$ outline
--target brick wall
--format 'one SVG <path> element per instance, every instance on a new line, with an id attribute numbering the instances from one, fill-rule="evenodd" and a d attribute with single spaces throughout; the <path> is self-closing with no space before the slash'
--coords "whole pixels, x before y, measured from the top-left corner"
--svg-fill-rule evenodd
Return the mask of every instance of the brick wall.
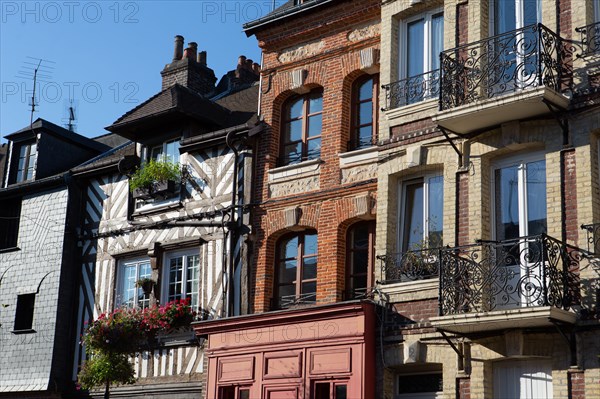
<path id="1" fill-rule="evenodd" d="M 457 378 L 457 399 L 471 399 L 470 390 L 470 378 Z"/>
<path id="2" fill-rule="evenodd" d="M 254 303 L 250 303 L 250 311 L 262 312 L 269 309 L 274 287 L 275 247 L 279 238 L 288 232 L 315 229 L 318 234 L 318 264 L 317 303 L 328 303 L 341 300 L 345 282 L 345 240 L 347 228 L 357 221 L 374 218 L 374 209 L 363 209 L 355 199 L 376 191 L 376 183 L 373 179 L 342 185 L 338 154 L 347 150 L 351 120 L 350 103 L 353 83 L 358 78 L 376 70 L 365 71 L 361 62 L 361 49 L 372 49 L 378 52 L 379 34 L 380 2 L 375 0 L 362 0 L 327 4 L 294 17 L 288 17 L 284 23 L 274 23 L 254 32 L 263 50 L 263 83 L 270 86 L 262 96 L 261 112 L 268 127 L 258 141 L 254 198 L 259 204 L 253 213 L 256 252 L 251 277 Z M 285 195 L 285 190 L 278 189 L 276 196 L 269 191 L 269 171 L 278 166 L 282 109 L 286 100 L 296 93 L 292 73 L 300 68 L 306 72 L 301 90 L 323 88 L 323 113 L 321 136 L 321 162 L 318 168 L 318 183 L 313 189 L 303 188 L 303 192 Z M 290 225 L 285 213 L 296 207 L 300 208 L 301 216 L 297 222 Z"/>
<path id="3" fill-rule="evenodd" d="M 570 370 L 568 375 L 569 377 L 568 381 L 569 393 L 569 399 L 586 399 L 585 390 L 585 376 L 583 370 Z"/>
<path id="4" fill-rule="evenodd" d="M 577 214 L 577 188 L 576 163 L 575 150 L 570 150 L 568 151 L 563 151 L 562 154 L 563 159 L 562 168 L 563 182 L 562 187 L 564 199 L 564 210 L 563 229 L 565 232 L 565 237 L 569 243 L 578 243 L 579 226 Z"/>

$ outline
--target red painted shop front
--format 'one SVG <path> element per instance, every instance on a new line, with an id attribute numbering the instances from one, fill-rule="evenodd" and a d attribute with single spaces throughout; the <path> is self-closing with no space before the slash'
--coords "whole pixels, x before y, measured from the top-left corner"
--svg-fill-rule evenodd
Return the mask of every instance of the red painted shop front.
<path id="1" fill-rule="evenodd" d="M 199 337 L 209 337 L 205 353 L 208 357 L 207 399 L 370 399 L 374 397 L 375 366 L 375 314 L 374 304 L 367 302 L 346 302 L 337 304 L 243 316 L 200 322 L 193 326 Z"/>

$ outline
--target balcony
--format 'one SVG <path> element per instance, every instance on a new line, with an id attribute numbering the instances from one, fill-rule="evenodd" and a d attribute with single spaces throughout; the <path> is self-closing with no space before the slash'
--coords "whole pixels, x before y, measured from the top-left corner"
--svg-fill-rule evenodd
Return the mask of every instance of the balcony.
<path id="1" fill-rule="evenodd" d="M 417 75 L 392 83 L 381 86 L 385 90 L 386 106 L 385 111 L 427 100 L 439 97 L 440 79 L 440 69 Z"/>
<path id="2" fill-rule="evenodd" d="M 557 323 L 575 323 L 575 313 L 570 311 L 571 306 L 579 304 L 579 279 L 576 271 L 584 255 L 583 251 L 546 235 L 538 235 L 503 241 L 482 241 L 473 245 L 440 249 L 439 317 L 431 319 L 433 325 L 442 330 L 464 334 L 499 329 L 548 326 Z"/>
<path id="3" fill-rule="evenodd" d="M 379 282 L 385 284 L 433 279 L 438 277 L 439 258 L 440 248 L 428 249 L 408 251 L 400 253 L 394 253 L 383 255 L 377 257 L 381 262 L 381 275 L 384 280 Z"/>
<path id="4" fill-rule="evenodd" d="M 600 22 L 598 22 L 582 27 L 576 28 L 576 31 L 581 34 L 581 42 L 583 46 L 583 50 L 582 52 L 583 56 L 595 54 L 600 52 Z"/>
<path id="5" fill-rule="evenodd" d="M 587 235 L 587 244 L 589 252 L 597 255 L 600 254 L 600 223 L 592 223 L 594 224 L 581 225 L 581 229 L 585 230 Z"/>
<path id="6" fill-rule="evenodd" d="M 439 103 L 439 113 L 434 119 L 439 125 L 457 133 L 469 133 L 512 120 L 529 118 L 549 113 L 548 103 L 559 109 L 565 109 L 569 102 L 568 95 L 572 84 L 568 65 L 574 56 L 573 46 L 567 44 L 557 35 L 541 24 L 536 24 L 445 51 L 440 54 L 441 69 Z"/>

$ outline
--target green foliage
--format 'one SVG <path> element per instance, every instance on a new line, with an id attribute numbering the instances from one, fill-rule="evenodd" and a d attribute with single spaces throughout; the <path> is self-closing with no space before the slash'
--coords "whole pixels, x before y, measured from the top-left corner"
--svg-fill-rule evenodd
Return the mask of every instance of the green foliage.
<path id="1" fill-rule="evenodd" d="M 138 188 L 150 188 L 156 182 L 164 180 L 171 180 L 176 181 L 180 179 L 181 173 L 180 166 L 178 163 L 174 163 L 167 160 L 156 160 L 152 159 L 141 167 L 136 169 L 134 173 L 130 178 L 130 191 L 133 191 Z"/>
<path id="2" fill-rule="evenodd" d="M 107 381 L 113 384 L 119 385 L 126 384 L 132 384 L 135 382 L 133 365 L 129 361 L 128 356 L 125 354 L 110 352 L 103 352 L 101 351 L 92 355 L 90 359 L 86 360 L 81 369 L 78 375 L 79 384 L 86 389 L 92 389 L 98 387 L 105 386 Z"/>

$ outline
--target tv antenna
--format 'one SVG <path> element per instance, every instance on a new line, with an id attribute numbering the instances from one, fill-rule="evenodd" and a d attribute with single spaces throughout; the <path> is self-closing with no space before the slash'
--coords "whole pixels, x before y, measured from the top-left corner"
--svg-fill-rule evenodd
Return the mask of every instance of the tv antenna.
<path id="1" fill-rule="evenodd" d="M 72 99 L 65 101 L 65 111 L 63 119 L 63 122 L 65 122 L 64 127 L 70 131 L 75 132 L 77 126 L 73 123 L 77 120 L 77 102 Z"/>
<path id="2" fill-rule="evenodd" d="M 54 64 L 54 62 L 38 58 L 34 58 L 28 56 L 29 60 L 25 61 L 22 69 L 18 71 L 17 77 L 27 80 L 32 79 L 33 81 L 33 90 L 29 105 L 31 107 L 30 118 L 30 126 L 32 126 L 34 113 L 36 112 L 36 108 L 39 104 L 36 100 L 36 96 L 37 82 L 44 82 L 48 83 L 52 78 L 50 74 L 53 72 L 54 66 L 50 65 L 46 65 L 49 63 Z"/>

